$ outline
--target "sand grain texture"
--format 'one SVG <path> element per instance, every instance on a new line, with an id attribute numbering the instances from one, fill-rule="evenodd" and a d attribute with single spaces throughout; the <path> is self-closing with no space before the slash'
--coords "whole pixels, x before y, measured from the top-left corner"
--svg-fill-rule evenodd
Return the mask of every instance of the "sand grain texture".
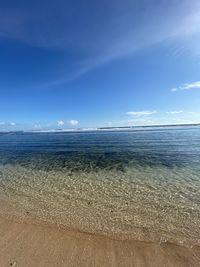
<path id="1" fill-rule="evenodd" d="M 196 245 L 192 250 L 184 247 L 166 243 L 160 244 L 148 243 L 136 241 L 122 241 L 114 240 L 101 236 L 92 235 L 73 231 L 59 229 L 55 227 L 25 223 L 19 223 L 4 218 L 0 218 L 0 266 L 38 267 L 86 266 L 110 267 L 125 266 L 123 267 L 134 266 L 151 266 L 159 267 L 178 266 L 182 267 L 195 266 L 200 266 L 200 249 Z"/>

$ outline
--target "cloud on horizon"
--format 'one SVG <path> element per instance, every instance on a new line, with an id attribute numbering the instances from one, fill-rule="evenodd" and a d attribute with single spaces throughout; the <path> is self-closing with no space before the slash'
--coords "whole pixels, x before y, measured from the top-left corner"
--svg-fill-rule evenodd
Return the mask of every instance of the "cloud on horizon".
<path id="1" fill-rule="evenodd" d="M 150 116 L 157 113 L 157 111 L 153 110 L 155 111 L 150 111 L 146 110 L 144 111 L 132 111 L 126 112 L 126 116 L 127 115 L 138 117 L 141 117 Z"/>
<path id="2" fill-rule="evenodd" d="M 180 114 L 183 113 L 183 110 L 179 110 L 175 111 L 170 111 L 165 113 L 169 114 L 173 114 L 172 115 L 176 114 Z"/>
<path id="3" fill-rule="evenodd" d="M 3 129 L 4 130 L 9 129 L 9 130 L 14 128 L 14 127 L 19 125 L 15 122 L 9 122 L 1 121 L 0 124 L 0 129 L 2 130 Z"/>
<path id="4" fill-rule="evenodd" d="M 64 124 L 65 124 L 63 120 L 59 120 L 58 122 L 57 120 L 57 125 L 60 126 L 64 126 Z"/>
<path id="5" fill-rule="evenodd" d="M 78 120 L 71 119 L 73 120 L 69 120 L 68 123 L 72 126 L 76 126 L 80 123 L 79 122 Z"/>

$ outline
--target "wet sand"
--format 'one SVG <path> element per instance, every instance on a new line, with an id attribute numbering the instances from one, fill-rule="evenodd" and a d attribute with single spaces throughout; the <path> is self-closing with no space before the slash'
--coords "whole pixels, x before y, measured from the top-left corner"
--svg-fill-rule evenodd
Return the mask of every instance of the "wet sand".
<path id="1" fill-rule="evenodd" d="M 41 225 L 28 222 L 18 222 L 0 216 L 0 266 L 38 267 L 73 266 L 97 266 L 101 267 L 114 266 L 112 267 L 122 266 L 126 267 L 131 266 L 152 266 L 159 267 L 178 266 L 182 267 L 195 266 L 200 266 L 200 247 L 196 246 L 189 248 L 168 243 L 157 244 L 131 240 L 127 241 L 114 240 L 106 237 L 84 233 L 76 231 L 60 229 L 55 226 Z"/>

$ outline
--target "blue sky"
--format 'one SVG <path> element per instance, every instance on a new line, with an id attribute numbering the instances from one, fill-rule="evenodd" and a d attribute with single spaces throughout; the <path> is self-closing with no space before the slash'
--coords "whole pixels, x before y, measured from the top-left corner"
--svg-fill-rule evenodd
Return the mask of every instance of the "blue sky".
<path id="1" fill-rule="evenodd" d="M 200 2 L 196 0 L 134 0 L 104 0 L 100 1 L 90 0 L 83 1 L 77 0 L 38 1 L 12 0 L 0 1 L 0 130 L 10 130 L 85 127 L 139 125 L 186 123 L 200 123 Z"/>

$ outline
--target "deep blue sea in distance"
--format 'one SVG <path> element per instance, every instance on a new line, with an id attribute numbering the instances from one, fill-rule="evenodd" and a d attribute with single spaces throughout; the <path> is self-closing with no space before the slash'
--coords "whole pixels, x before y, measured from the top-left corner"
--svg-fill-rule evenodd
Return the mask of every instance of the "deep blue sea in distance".
<path id="1" fill-rule="evenodd" d="M 166 241 L 188 244 L 200 244 L 200 127 L 174 127 L 172 128 L 158 128 L 122 131 L 60 132 L 55 133 L 33 132 L 0 133 L 0 199 L 2 206 L 0 213 L 6 216 L 12 216 L 21 220 L 30 219 L 90 233 L 96 233 L 122 239 L 132 239 L 157 242 Z"/>

